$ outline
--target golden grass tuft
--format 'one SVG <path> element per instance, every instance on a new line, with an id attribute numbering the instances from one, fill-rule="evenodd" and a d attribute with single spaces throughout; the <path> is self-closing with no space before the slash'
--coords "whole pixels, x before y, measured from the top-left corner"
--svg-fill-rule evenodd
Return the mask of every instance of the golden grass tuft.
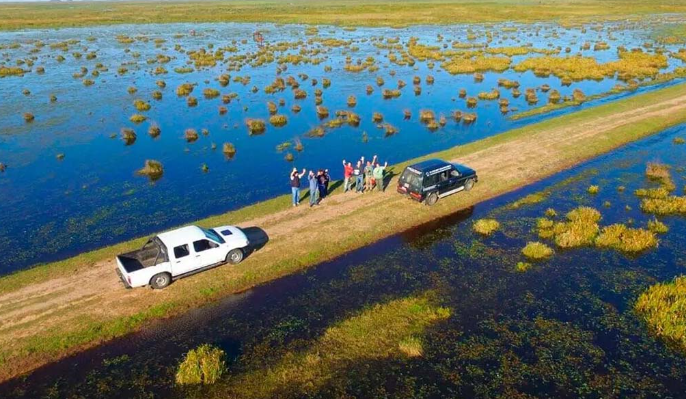
<path id="1" fill-rule="evenodd" d="M 318 117 L 321 118 L 325 118 L 329 116 L 329 112 L 328 108 L 324 106 L 318 105 L 316 108 L 316 112 Z"/>
<path id="2" fill-rule="evenodd" d="M 134 114 L 128 119 L 132 122 L 137 124 L 140 123 L 144 122 L 148 118 L 143 115 L 139 114 Z"/>
<path id="3" fill-rule="evenodd" d="M 121 131 L 122 140 L 124 141 L 126 145 L 130 145 L 134 143 L 136 140 L 137 136 L 134 130 L 129 128 L 123 128 Z"/>
<path id="4" fill-rule="evenodd" d="M 423 354 L 423 344 L 420 338 L 412 336 L 404 338 L 400 341 L 398 345 L 398 349 L 404 354 L 409 357 L 421 357 Z"/>
<path id="5" fill-rule="evenodd" d="M 538 260 L 548 258 L 554 254 L 554 250 L 543 243 L 539 242 L 528 242 L 526 246 L 522 250 L 522 254 L 530 259 Z"/>
<path id="6" fill-rule="evenodd" d="M 480 219 L 475 221 L 473 225 L 473 230 L 478 233 L 486 236 L 490 235 L 499 229 L 500 224 L 497 220 L 493 219 Z"/>
<path id="7" fill-rule="evenodd" d="M 599 191 L 599 186 L 597 185 L 592 185 L 588 187 L 587 192 L 590 194 L 594 195 L 598 193 Z"/>
<path id="8" fill-rule="evenodd" d="M 184 137 L 187 142 L 191 143 L 197 141 L 199 137 L 199 135 L 196 129 L 189 128 L 184 131 Z"/>
<path id="9" fill-rule="evenodd" d="M 226 372 L 225 355 L 224 351 L 208 344 L 203 344 L 187 353 L 178 368 L 175 378 L 176 384 L 183 385 L 213 384 Z"/>
<path id="10" fill-rule="evenodd" d="M 246 122 L 248 129 L 249 134 L 252 135 L 264 133 L 266 129 L 266 125 L 264 121 L 265 120 L 257 119 L 248 119 Z"/>
<path id="11" fill-rule="evenodd" d="M 29 123 L 34 121 L 35 120 L 35 116 L 31 113 L 27 112 L 23 114 L 23 118 L 26 123 Z"/>
<path id="12" fill-rule="evenodd" d="M 684 314 L 684 309 L 686 309 L 686 277 L 680 275 L 671 282 L 661 283 L 656 284 L 650 287 L 640 295 L 634 306 L 636 312 L 648 326 L 651 331 L 658 337 L 682 351 L 686 350 L 686 318 Z"/>
<path id="13" fill-rule="evenodd" d="M 668 232 L 669 231 L 669 227 L 667 225 L 660 221 L 655 218 L 652 218 L 654 219 L 648 221 L 647 226 L 650 231 L 657 234 L 663 234 Z"/>
<path id="14" fill-rule="evenodd" d="M 395 98 L 399 97 L 401 94 L 400 90 L 394 89 L 385 89 L 382 91 L 382 95 L 384 99 L 388 99 Z"/>
<path id="15" fill-rule="evenodd" d="M 161 133 L 161 128 L 156 123 L 152 123 L 149 127 L 148 129 L 148 133 L 151 137 L 155 138 L 159 136 Z"/>
<path id="16" fill-rule="evenodd" d="M 523 262 L 519 261 L 515 266 L 515 271 L 521 273 L 525 272 L 531 269 L 533 266 L 531 263 L 527 262 Z"/>
<path id="17" fill-rule="evenodd" d="M 179 85 L 176 90 L 176 94 L 179 96 L 187 96 L 191 94 L 194 89 L 194 85 L 190 83 L 184 83 L 180 85 Z"/>
<path id="18" fill-rule="evenodd" d="M 146 160 L 143 168 L 139 169 L 136 173 L 139 175 L 143 175 L 148 177 L 153 180 L 156 180 L 162 177 L 164 171 L 162 163 L 156 160 Z"/>
<path id="19" fill-rule="evenodd" d="M 280 114 L 276 114 L 278 115 L 273 115 L 269 117 L 269 123 L 276 127 L 281 127 L 286 125 L 288 120 L 286 115 Z"/>
<path id="20" fill-rule="evenodd" d="M 140 112 L 147 111 L 151 109 L 151 107 L 149 103 L 141 99 L 138 99 L 134 100 L 134 106 L 136 110 Z"/>
<path id="21" fill-rule="evenodd" d="M 231 143 L 227 142 L 225 142 L 222 147 L 222 151 L 227 157 L 232 158 L 236 154 L 236 150 L 235 146 Z"/>

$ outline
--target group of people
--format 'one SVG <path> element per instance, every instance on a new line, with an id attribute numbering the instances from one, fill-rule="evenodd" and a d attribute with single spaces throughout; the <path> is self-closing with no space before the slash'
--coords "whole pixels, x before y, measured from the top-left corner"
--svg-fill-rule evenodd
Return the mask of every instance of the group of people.
<path id="1" fill-rule="evenodd" d="M 376 154 L 372 160 L 365 161 L 364 155 L 354 165 L 350 162 L 343 160 L 344 174 L 344 180 L 343 182 L 344 192 L 352 191 L 359 193 L 370 192 L 374 190 L 384 192 L 384 172 L 389 163 L 385 162 L 382 166 L 377 160 Z M 328 195 L 331 178 L 328 169 L 321 169 L 316 172 L 310 170 L 307 177 L 309 184 L 309 201 L 310 207 L 317 205 Z M 290 175 L 290 182 L 292 193 L 292 203 L 294 208 L 299 205 L 301 181 L 307 172 L 306 168 L 300 172 L 294 167 Z"/>

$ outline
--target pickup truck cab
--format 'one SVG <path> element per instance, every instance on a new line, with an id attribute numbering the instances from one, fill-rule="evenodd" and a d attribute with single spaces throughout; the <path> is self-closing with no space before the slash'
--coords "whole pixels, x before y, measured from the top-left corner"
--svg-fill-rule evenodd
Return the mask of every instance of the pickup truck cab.
<path id="1" fill-rule="evenodd" d="M 127 288 L 149 285 L 154 289 L 160 289 L 169 285 L 172 280 L 196 273 L 223 263 L 237 264 L 243 260 L 249 241 L 243 231 L 236 227 L 230 226 L 223 226 L 211 229 L 206 229 L 195 226 L 188 226 L 160 234 L 150 239 L 141 249 L 116 256 L 119 277 Z"/>
<path id="2" fill-rule="evenodd" d="M 463 165 L 450 163 L 439 159 L 431 159 L 411 165 L 405 168 L 398 181 L 397 191 L 417 201 L 422 202 L 428 205 L 434 205 L 441 198 L 462 191 L 469 191 L 478 180 L 476 172 L 472 169 Z"/>

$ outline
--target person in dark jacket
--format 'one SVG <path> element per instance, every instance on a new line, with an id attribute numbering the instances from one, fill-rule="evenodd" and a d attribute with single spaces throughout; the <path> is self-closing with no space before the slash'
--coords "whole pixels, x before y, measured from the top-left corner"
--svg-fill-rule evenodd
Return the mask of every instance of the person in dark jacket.
<path id="1" fill-rule="evenodd" d="M 301 184 L 300 179 L 305 175 L 306 171 L 304 168 L 301 173 L 298 173 L 297 169 L 294 167 L 290 175 L 290 182 L 292 193 L 292 201 L 293 207 L 299 206 L 300 192 L 300 186 Z"/>
<path id="2" fill-rule="evenodd" d="M 326 177 L 324 171 L 320 169 L 318 172 L 317 177 L 319 194 L 319 198 L 318 203 L 325 198 L 327 193 L 326 188 Z"/>

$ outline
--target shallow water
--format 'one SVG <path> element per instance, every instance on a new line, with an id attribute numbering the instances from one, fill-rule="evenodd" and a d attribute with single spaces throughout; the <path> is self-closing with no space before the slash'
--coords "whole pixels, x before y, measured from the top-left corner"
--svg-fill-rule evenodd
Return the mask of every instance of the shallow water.
<path id="1" fill-rule="evenodd" d="M 304 73 L 320 81 L 316 87 L 301 80 L 301 88 L 308 92 L 308 99 L 295 101 L 290 91 L 269 95 L 261 90 L 276 77 L 276 62 L 254 67 L 247 65 L 239 71 L 227 71 L 222 63 L 183 75 L 172 70 L 187 65 L 188 55 L 174 50 L 177 43 L 185 50 L 195 50 L 210 44 L 217 48 L 235 43 L 238 52 L 226 56 L 255 52 L 252 33 L 259 29 L 268 42 L 308 40 L 304 26 L 270 24 L 169 24 L 0 32 L 0 61 L 12 66 L 16 60 L 36 56 L 35 66 L 45 66 L 45 74 L 28 73 L 25 76 L 0 78 L 0 162 L 9 165 L 5 173 L 0 173 L 0 275 L 40 262 L 58 259 L 216 214 L 288 192 L 287 177 L 290 167 L 331 168 L 334 178 L 342 174 L 340 160 L 378 154 L 381 160 L 393 163 L 482 138 L 538 120 L 539 118 L 510 122 L 499 110 L 497 101 L 479 101 L 476 124 L 455 123 L 450 116 L 453 110 L 467 111 L 465 100 L 458 97 L 458 89 L 465 88 L 470 96 L 497 88 L 497 80 L 503 78 L 519 80 L 522 92 L 529 87 L 540 87 L 543 83 L 567 95 L 579 87 L 587 96 L 605 92 L 617 83 L 617 80 L 582 81 L 565 88 L 557 77 L 537 78 L 532 72 L 486 73 L 483 83 L 475 83 L 472 74 L 452 75 L 442 71 L 438 62 L 433 69 L 418 60 L 414 68 L 389 63 L 386 50 L 379 50 L 370 38 L 398 37 L 402 45 L 411 37 L 418 37 L 421 44 L 450 44 L 452 41 L 467 42 L 470 30 L 478 37 L 472 42 L 485 43 L 485 31 L 496 32 L 491 46 L 573 47 L 575 54 L 583 42 L 608 41 L 610 50 L 580 52 L 604 62 L 617 59 L 616 46 L 639 47 L 650 38 L 650 23 L 606 25 L 599 32 L 590 27 L 583 34 L 579 28 L 563 29 L 555 25 L 421 26 L 391 30 L 390 28 L 361 28 L 351 31 L 335 27 L 320 27 L 318 36 L 352 40 L 357 50 L 345 47 L 322 47 L 321 64 L 289 65 L 282 77 Z M 332 115 L 337 110 L 347 110 L 346 99 L 349 94 L 357 95 L 358 104 L 353 110 L 362 116 L 359 128 L 345 126 L 314 140 L 303 135 L 320 122 L 315 115 L 313 89 L 320 88 L 323 77 L 331 78 L 331 88 L 324 89 L 323 103 Z M 288 115 L 288 124 L 282 128 L 268 126 L 266 134 L 250 137 L 244 124 L 246 118 L 268 118 L 267 101 L 287 100 L 279 112 Z M 147 159 L 161 160 L 166 170 L 162 179 L 153 184 L 135 173 Z M 203 99 L 202 90 L 208 86 L 239 95 L 228 107 L 228 115 L 219 116 L 220 99 Z M 420 109 L 430 109 L 449 118 L 446 126 L 432 133 L 417 120 Z M 373 56 L 380 68 L 377 72 L 344 72 L 345 58 L 349 55 L 355 60 Z M 375 86 L 375 76 L 383 76 L 386 87 L 395 88 L 398 78 L 408 83 L 399 99 L 382 100 L 381 88 Z M 300 137 L 304 144 L 304 152 L 296 153 L 294 163 L 284 161 L 284 154 L 277 152 L 276 145 Z M 191 108 L 173 92 L 184 81 L 198 84 L 193 93 L 200 105 Z M 130 122 L 134 98 L 149 101 L 153 109 L 144 113 L 149 120 L 139 125 Z M 371 120 L 372 111 L 382 112 L 386 121 L 401 129 L 397 136 L 387 137 Z M 157 76 L 152 73 L 158 63 L 148 64 L 147 60 L 163 53 L 174 58 L 164 66 L 170 73 Z M 215 80 L 222 73 L 251 77 L 249 85 L 232 82 L 224 89 Z M 209 129 L 209 135 L 189 145 L 182 137 L 186 128 Z M 122 127 L 133 127 L 139 136 L 134 145 L 126 146 L 118 136 Z M 508 90 L 500 89 L 510 106 L 524 111 L 530 107 L 522 96 L 516 100 Z M 96 84 L 87 88 L 73 75 L 84 65 L 90 70 L 88 75 Z M 234 159 L 228 160 L 221 153 L 222 142 L 232 142 L 238 150 Z M 166 80 L 162 101 L 151 99 L 156 79 Z M 50 44 L 77 38 L 67 53 L 49 48 Z M 161 127 L 161 136 L 153 140 L 146 132 L 151 120 Z M 412 92 L 412 76 L 422 77 L 422 95 L 416 96 Z M 115 39 L 119 34 L 151 40 L 122 44 Z M 98 61 L 110 69 L 96 77 L 89 76 Z M 37 119 L 28 125 L 21 116 L 31 111 Z M 46 46 L 34 54 L 34 41 L 41 40 Z M 303 107 L 299 114 L 289 112 L 295 102 Z M 118 76 L 117 68 L 125 63 L 129 72 Z M 403 120 L 403 109 L 411 109 L 412 119 Z M 434 85 L 423 83 L 429 73 L 435 77 Z M 669 71 L 682 63 L 671 57 Z M 367 97 L 365 87 L 370 83 L 376 91 Z M 512 57 L 513 65 L 531 55 Z M 86 60 L 88 51 L 96 51 L 97 58 Z M 126 87 L 135 86 L 139 91 L 131 96 Z M 158 49 L 152 40 L 167 40 Z M 77 50 L 84 55 L 76 60 L 71 54 Z M 54 59 L 60 53 L 67 59 L 61 63 Z M 540 106 L 548 95 L 539 92 Z M 201 171 L 201 164 L 209 167 L 209 174 Z M 56 95 L 57 103 L 50 103 L 49 96 Z M 363 131 L 370 141 L 362 143 Z M 65 154 L 61 162 L 55 155 Z"/>
<path id="2" fill-rule="evenodd" d="M 679 126 L 533 185 L 355 251 L 301 274 L 287 277 L 171 320 L 160 322 L 141 332 L 40 369 L 28 377 L 0 385 L 2 397 L 230 397 L 234 378 L 278 363 L 285 355 L 306 350 L 328 328 L 372 305 L 433 289 L 440 303 L 452 309 L 451 317 L 425 332 L 422 358 L 393 357 L 375 362 L 362 360 L 336 372 L 334 379 L 315 390 L 293 386 L 283 397 L 381 396 L 406 397 L 410 393 L 419 397 L 513 397 L 518 393 L 550 398 L 603 397 L 682 398 L 686 383 L 686 357 L 651 336 L 632 311 L 633 302 L 646 287 L 681 274 L 686 266 L 686 219 L 679 217 L 660 218 L 671 230 L 660 238 L 659 247 L 635 256 L 593 248 L 562 250 L 525 273 L 514 272 L 514 265 L 523 258 L 520 251 L 527 241 L 538 241 L 534 223 L 551 206 L 561 215 L 580 205 L 595 206 L 602 214 L 601 226 L 622 222 L 643 228 L 651 217 L 641 213 L 634 189 L 652 186 L 644 177 L 645 163 L 657 161 L 673 165 L 672 176 L 680 193 L 685 185 L 686 146 L 672 144 L 673 138 L 686 136 L 686 126 Z M 186 351 L 204 342 L 218 345 L 228 353 L 230 375 L 213 387 L 182 389 L 173 384 L 175 368 Z M 501 230 L 485 239 L 472 231 L 472 221 L 489 216 L 501 221 Z M 549 192 L 544 202 L 512 209 L 509 204 L 532 192 Z M 597 195 L 587 194 L 590 184 L 601 187 Z"/>

